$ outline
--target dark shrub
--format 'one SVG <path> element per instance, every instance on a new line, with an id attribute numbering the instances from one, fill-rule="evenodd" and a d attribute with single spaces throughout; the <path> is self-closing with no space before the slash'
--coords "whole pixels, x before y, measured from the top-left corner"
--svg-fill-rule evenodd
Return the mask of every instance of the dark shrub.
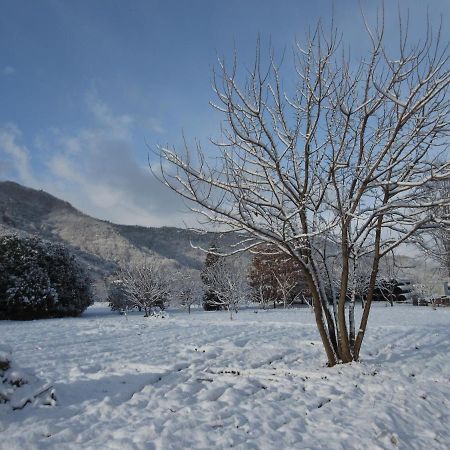
<path id="1" fill-rule="evenodd" d="M 36 237 L 20 237 L 16 235 L 0 236 L 0 319 L 24 320 L 51 317 L 76 316 L 82 313 L 93 301 L 90 280 L 75 258 L 64 246 L 40 240 Z"/>
<path id="2" fill-rule="evenodd" d="M 222 303 L 215 292 L 210 288 L 212 282 L 210 274 L 215 270 L 213 269 L 220 264 L 220 257 L 216 254 L 217 250 L 215 243 L 212 243 L 208 252 L 206 255 L 205 262 L 203 270 L 201 274 L 201 279 L 206 289 L 203 296 L 202 306 L 205 311 L 221 310 L 223 307 Z"/>

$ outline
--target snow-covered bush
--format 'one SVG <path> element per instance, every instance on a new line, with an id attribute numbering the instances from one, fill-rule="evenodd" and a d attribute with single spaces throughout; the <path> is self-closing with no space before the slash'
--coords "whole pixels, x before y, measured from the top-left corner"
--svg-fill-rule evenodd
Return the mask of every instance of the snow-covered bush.
<path id="1" fill-rule="evenodd" d="M 240 305 L 248 298 L 250 293 L 246 267 L 241 258 L 228 256 L 230 257 L 220 257 L 213 265 L 205 267 L 202 273 L 202 278 L 207 281 L 207 291 L 204 298 L 203 306 L 205 310 L 224 309 L 230 312 L 231 319 L 233 312 L 237 313 Z"/>
<path id="2" fill-rule="evenodd" d="M 143 263 L 137 264 L 133 263 L 121 268 L 115 275 L 114 280 L 110 285 L 110 305 L 112 310 L 126 310 L 134 307 L 144 311 L 146 318 L 156 310 L 160 310 L 164 309 L 168 301 L 172 288 L 171 283 L 174 275 L 170 269 L 155 261 L 146 261 Z"/>
<path id="3" fill-rule="evenodd" d="M 132 301 L 127 293 L 126 287 L 122 280 L 118 279 L 114 279 L 112 280 L 107 280 L 106 283 L 108 297 L 107 298 L 110 307 L 112 311 L 118 311 L 122 313 L 126 311 L 131 310 L 138 306 Z"/>
<path id="4" fill-rule="evenodd" d="M 56 402 L 55 392 L 51 385 L 39 379 L 32 374 L 17 367 L 13 361 L 10 349 L 4 346 L 0 345 L 0 405 L 6 405 L 7 408 L 17 409 L 21 409 L 28 404 L 53 406 Z"/>
<path id="5" fill-rule="evenodd" d="M 0 237 L 0 319 L 25 320 L 50 317 L 77 316 L 82 313 L 93 301 L 90 280 L 76 260 L 64 246 L 40 240 L 36 237 L 20 237 L 16 235 L 6 235 Z"/>

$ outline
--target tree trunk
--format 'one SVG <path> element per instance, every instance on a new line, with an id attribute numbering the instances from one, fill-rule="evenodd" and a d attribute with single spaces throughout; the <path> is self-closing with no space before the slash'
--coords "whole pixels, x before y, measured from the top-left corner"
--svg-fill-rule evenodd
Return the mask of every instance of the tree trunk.
<path id="1" fill-rule="evenodd" d="M 367 326 L 370 309 L 376 284 L 376 280 L 379 268 L 380 252 L 381 230 L 382 228 L 383 216 L 378 217 L 375 239 L 375 251 L 371 275 L 369 283 L 366 301 L 364 307 L 359 329 L 355 342 L 353 353 L 354 360 L 357 361 L 359 358 L 360 351 L 365 332 Z"/>
<path id="2" fill-rule="evenodd" d="M 307 280 L 309 288 L 311 292 L 313 300 L 313 306 L 315 317 L 317 327 L 327 356 L 328 362 L 328 366 L 331 367 L 337 364 L 338 360 L 330 338 L 329 331 L 326 326 L 324 320 L 322 306 L 322 301 L 319 292 L 312 276 L 306 269 L 304 273 Z"/>
<path id="3" fill-rule="evenodd" d="M 368 321 L 369 314 L 375 288 L 379 262 L 379 258 L 378 257 L 374 263 L 369 284 L 369 286 L 366 301 L 364 307 L 359 330 L 355 341 L 353 354 L 355 362 L 359 359 L 359 355 L 361 346 L 364 336 Z"/>
<path id="4" fill-rule="evenodd" d="M 348 317 L 349 315 L 349 341 L 350 349 L 353 349 L 355 340 L 355 323 L 354 314 L 356 298 L 357 280 L 356 274 L 357 270 L 357 258 L 356 255 L 353 259 L 352 285 L 351 301 L 350 301 Z"/>
<path id="5" fill-rule="evenodd" d="M 347 248 L 343 248 L 342 254 L 343 262 L 339 300 L 338 305 L 338 319 L 339 331 L 338 336 L 342 361 L 345 363 L 351 362 L 353 359 L 350 349 L 345 314 L 345 305 L 348 287 L 349 269 L 349 257 Z M 348 245 L 345 240 L 343 245 Z"/>
<path id="6" fill-rule="evenodd" d="M 350 349 L 351 347 L 352 349 L 355 344 L 355 305 L 356 295 L 354 289 L 352 293 L 352 298 L 350 302 L 350 305 L 348 309 L 348 325 L 350 329 L 349 334 L 349 339 Z"/>

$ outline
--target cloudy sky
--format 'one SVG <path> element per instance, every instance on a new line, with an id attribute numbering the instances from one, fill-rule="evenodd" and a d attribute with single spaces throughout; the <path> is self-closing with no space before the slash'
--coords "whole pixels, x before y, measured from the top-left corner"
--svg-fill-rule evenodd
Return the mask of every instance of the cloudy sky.
<path id="1" fill-rule="evenodd" d="M 148 160 L 154 159 L 150 150 L 161 144 L 180 145 L 183 131 L 189 140 L 199 139 L 207 145 L 207 138 L 218 133 L 221 117 L 207 105 L 212 98 L 211 73 L 218 56 L 231 59 L 235 47 L 242 66 L 251 62 L 258 33 L 264 46 L 270 44 L 278 53 L 291 48 L 319 18 L 329 20 L 332 8 L 331 0 L 228 0 L 224 1 L 204 0 L 126 0 L 0 0 L 0 180 L 10 179 L 35 188 L 43 189 L 72 203 L 75 207 L 93 216 L 125 224 L 159 225 L 180 225 L 191 220 L 182 202 L 155 179 L 149 171 Z M 358 0 L 334 0 L 335 23 L 343 31 L 346 44 L 355 54 L 363 52 L 366 43 Z M 409 10 L 411 35 L 420 35 L 424 28 L 427 9 L 433 24 L 437 24 L 442 13 L 445 39 L 449 39 L 450 0 L 400 0 L 400 7 L 405 12 Z M 389 33 L 396 32 L 397 1 L 385 0 L 386 18 Z M 369 20 L 374 20 L 378 1 L 362 0 L 362 6 Z"/>

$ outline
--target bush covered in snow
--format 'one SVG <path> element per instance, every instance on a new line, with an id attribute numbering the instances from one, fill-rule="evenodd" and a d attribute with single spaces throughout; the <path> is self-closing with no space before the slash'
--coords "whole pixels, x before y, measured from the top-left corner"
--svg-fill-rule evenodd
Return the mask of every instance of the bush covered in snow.
<path id="1" fill-rule="evenodd" d="M 157 310 L 164 310 L 172 290 L 171 281 L 175 278 L 175 274 L 168 268 L 155 261 L 146 261 L 140 264 L 132 263 L 121 268 L 114 276 L 107 286 L 109 304 L 112 310 L 123 312 L 132 309 L 136 308 L 144 311 L 146 318 Z"/>
<path id="2" fill-rule="evenodd" d="M 14 364 L 10 349 L 4 346 L 0 345 L 0 404 L 4 404 L 13 409 L 21 409 L 28 404 L 32 404 L 52 406 L 56 403 L 56 399 L 54 390 L 51 385 L 40 380 L 33 375 L 20 369 Z"/>
<path id="3" fill-rule="evenodd" d="M 40 240 L 36 237 L 20 237 L 16 235 L 6 235 L 0 237 L 0 319 L 25 320 L 50 317 L 77 316 L 82 313 L 93 301 L 90 280 L 76 260 L 64 246 Z"/>
<path id="4" fill-rule="evenodd" d="M 108 296 L 107 298 L 110 307 L 112 311 L 118 311 L 122 313 L 126 311 L 131 310 L 137 307 L 135 303 L 131 301 L 127 293 L 126 287 L 122 280 L 118 279 L 111 280 L 106 280 L 106 284 Z"/>

